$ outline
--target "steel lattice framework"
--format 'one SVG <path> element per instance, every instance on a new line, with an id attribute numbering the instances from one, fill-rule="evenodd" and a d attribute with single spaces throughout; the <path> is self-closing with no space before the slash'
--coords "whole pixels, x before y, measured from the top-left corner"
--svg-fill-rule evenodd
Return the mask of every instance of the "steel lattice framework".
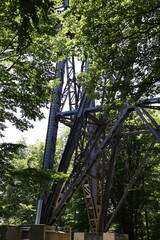
<path id="1" fill-rule="evenodd" d="M 54 162 L 55 150 L 59 122 L 70 128 L 70 131 L 59 164 L 57 171 L 65 173 L 71 172 L 68 180 L 59 180 L 56 184 L 52 184 L 51 191 L 42 194 L 38 203 L 37 217 L 36 222 L 51 225 L 56 221 L 71 198 L 78 187 L 82 184 L 83 186 L 88 215 L 90 226 L 92 232 L 100 232 L 107 231 L 125 200 L 129 191 L 139 176 L 144 165 L 155 143 L 160 142 L 160 129 L 158 124 L 149 110 L 157 111 L 160 110 L 160 98 L 148 99 L 134 106 L 128 106 L 113 118 L 109 119 L 101 118 L 103 116 L 96 114 L 102 110 L 104 106 L 100 108 L 95 106 L 95 102 L 86 97 L 85 93 L 76 77 L 76 68 L 77 60 L 73 57 L 67 57 L 65 61 L 57 63 L 57 69 L 56 78 L 60 78 L 60 83 L 55 92 L 55 103 L 50 107 L 50 112 L 43 167 L 52 169 Z M 121 150 L 120 145 L 121 140 L 128 136 L 137 135 L 140 134 L 149 134 L 153 137 L 147 151 L 139 163 L 135 172 L 131 178 L 110 219 L 106 223 L 106 216 L 108 211 L 116 163 L 118 160 L 118 155 Z M 137 125 L 128 124 L 128 119 L 133 114 L 139 117 L 141 124 Z M 81 72 L 87 72 L 87 60 L 81 63 Z M 64 1 L 64 5 L 59 8 L 62 12 L 67 5 L 67 1 Z"/>

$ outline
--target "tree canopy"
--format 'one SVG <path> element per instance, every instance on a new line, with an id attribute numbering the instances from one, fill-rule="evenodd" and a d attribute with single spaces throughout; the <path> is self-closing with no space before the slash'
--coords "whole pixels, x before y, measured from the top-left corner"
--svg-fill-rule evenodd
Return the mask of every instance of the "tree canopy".
<path id="1" fill-rule="evenodd" d="M 1 20 L 0 25 L 1 29 L 0 36 L 1 45 L 0 50 L 0 66 L 1 74 L 0 87 L 0 128 L 2 137 L 7 120 L 21 130 L 25 130 L 32 126 L 29 120 L 42 119 L 43 115 L 41 108 L 47 106 L 53 99 L 53 89 L 57 81 L 55 77 L 55 63 L 69 56 L 75 56 L 80 60 L 88 59 L 88 72 L 78 74 L 78 78 L 90 98 L 99 100 L 98 104 L 107 106 L 107 114 L 110 110 L 119 111 L 127 104 L 133 104 L 144 99 L 156 96 L 159 92 L 160 68 L 160 49 L 159 45 L 160 35 L 160 2 L 156 0 L 70 0 L 68 9 L 59 15 L 55 10 L 56 6 L 62 1 L 24 0 L 2 0 L 0 12 Z M 23 142 L 15 145 L 10 143 L 4 143 L 0 145 L 0 161 L 1 165 L 0 174 L 1 188 L 0 192 L 1 210 L 1 218 L 3 223 L 26 223 L 33 221 L 35 208 L 36 197 L 38 197 L 42 174 L 47 182 L 61 176 L 56 176 L 55 172 L 49 171 L 45 172 L 39 168 L 42 160 L 43 145 L 33 146 L 26 150 Z M 159 166 L 159 148 L 156 144 L 155 150 L 142 174 L 137 186 L 132 189 L 130 196 L 117 217 L 113 230 L 123 231 L 126 227 L 134 239 L 155 239 L 158 235 L 156 231 L 159 227 Z M 150 136 L 144 137 L 128 137 L 126 141 L 122 141 L 122 150 L 117 168 L 117 179 L 121 179 L 113 184 L 114 194 L 112 201 L 112 208 L 125 187 L 126 181 L 130 178 L 130 174 L 137 166 L 137 160 L 142 158 L 147 148 L 140 148 L 146 146 Z M 75 230 L 88 230 L 88 221 L 84 222 L 85 212 L 81 190 L 75 196 L 73 201 L 66 210 L 66 216 L 61 219 L 62 224 L 71 224 Z M 61 138 L 59 142 L 59 151 L 55 158 L 57 166 L 63 147 Z M 127 173 L 124 167 L 130 161 L 130 168 Z M 85 223 L 79 227 L 77 221 L 73 218 L 77 218 L 79 223 Z M 26 219 L 20 217 L 22 211 Z M 28 183 L 30 183 L 31 191 L 30 193 Z M 64 27 L 57 28 L 59 24 Z M 135 149 L 132 154 L 130 149 Z M 30 218 L 26 217 L 29 212 Z M 12 217 L 14 211 L 15 219 Z M 29 195 L 25 195 L 27 190 Z"/>
<path id="2" fill-rule="evenodd" d="M 140 0 L 102 1 L 104 0 L 71 1 L 69 10 L 65 11 L 62 20 L 63 24 L 62 37 L 69 32 L 69 36 L 66 42 L 66 51 L 76 54 L 80 58 L 90 57 L 89 73 L 81 78 L 82 82 L 87 90 L 89 95 L 101 99 L 106 103 L 112 103 L 117 100 L 124 102 L 135 102 L 141 99 L 155 96 L 158 91 L 158 85 L 160 73 L 159 65 L 160 61 L 160 50 L 159 46 L 160 32 L 160 3 L 156 0 L 148 1 Z"/>
<path id="3" fill-rule="evenodd" d="M 4 160 L 0 162 L 1 163 L 0 174 L 0 224 L 34 224 L 37 204 L 39 194 L 43 191 L 50 190 L 48 184 L 53 181 L 55 182 L 59 179 L 66 177 L 66 174 L 59 173 L 54 170 L 42 169 L 42 165 L 44 152 L 44 143 L 40 142 L 36 144 L 27 146 L 23 140 L 15 146 L 13 145 L 16 151 L 13 155 L 13 149 L 11 149 L 11 146 L 8 146 L 8 151 Z M 5 150 L 6 152 L 6 145 Z"/>
<path id="4" fill-rule="evenodd" d="M 40 108 L 46 105 L 50 100 L 52 93 L 52 86 L 55 70 L 55 62 L 66 57 L 67 54 L 76 56 L 81 59 L 89 58 L 89 72 L 85 73 L 79 74 L 79 78 L 87 93 L 90 97 L 100 99 L 100 104 L 106 104 L 112 108 L 123 106 L 124 103 L 134 103 L 142 99 L 155 96 L 159 92 L 158 86 L 160 71 L 159 67 L 160 55 L 159 43 L 160 35 L 160 3 L 155 0 L 150 1 L 138 0 L 105 1 L 101 0 L 73 1 L 69 0 L 69 8 L 60 15 L 55 12 L 55 7 L 62 2 L 49 0 L 45 1 L 33 1 L 15 0 L 13 1 L 2 1 L 1 8 L 1 57 L 0 61 L 1 73 L 1 128 L 3 131 L 5 120 L 9 120 L 20 129 L 24 130 L 31 126 L 27 119 L 43 118 Z M 58 30 L 56 26 L 61 23 L 63 28 Z M 20 111 L 20 118 L 16 113 Z"/>
<path id="5" fill-rule="evenodd" d="M 26 130 L 27 128 L 32 126 L 29 120 L 39 118 L 39 119 L 43 118 L 43 113 L 41 112 L 41 108 L 46 106 L 51 100 L 52 95 L 55 69 L 54 64 L 57 60 L 56 54 L 53 53 L 54 41 L 53 39 L 56 33 L 56 31 L 54 27 L 57 22 L 54 12 L 55 1 L 31 1 L 16 0 L 12 1 L 2 1 L 0 12 L 1 16 L 1 21 L 0 25 L 1 29 L 0 37 L 1 41 L 0 54 L 0 62 L 1 78 L 0 83 L 1 87 L 0 96 L 0 109 L 1 113 L 0 118 L 1 123 L 0 127 L 3 132 L 6 120 L 10 121 L 14 125 L 21 130 Z"/>

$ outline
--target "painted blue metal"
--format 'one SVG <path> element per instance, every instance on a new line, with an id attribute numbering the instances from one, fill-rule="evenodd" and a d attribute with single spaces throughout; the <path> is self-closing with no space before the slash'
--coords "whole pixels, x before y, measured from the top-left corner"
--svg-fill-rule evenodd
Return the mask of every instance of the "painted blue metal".
<path id="1" fill-rule="evenodd" d="M 56 117 L 57 112 L 59 112 L 61 104 L 62 90 L 64 79 L 65 61 L 64 61 L 57 63 L 56 72 L 57 70 L 56 78 L 60 79 L 60 83 L 56 89 L 55 88 L 55 93 L 54 97 L 55 101 L 54 104 L 51 105 L 50 109 L 50 113 L 49 117 L 47 135 L 46 140 L 45 151 L 44 155 L 43 168 L 47 168 L 52 169 L 54 160 L 55 149 L 57 136 L 58 126 L 58 120 Z"/>
<path id="2" fill-rule="evenodd" d="M 56 78 L 60 78 L 60 82 L 55 92 L 55 102 L 51 105 L 46 142 L 45 152 L 44 157 L 43 168 L 47 168 L 52 169 L 54 165 L 54 159 L 56 147 L 57 134 L 60 122 L 71 129 L 70 130 L 63 152 L 59 160 L 57 171 L 67 173 L 70 166 L 70 175 L 68 180 L 60 180 L 55 184 L 49 183 L 51 187 L 51 191 L 45 193 L 40 196 L 38 207 L 37 218 L 36 223 L 42 223 L 52 225 L 58 218 L 80 184 L 84 185 L 84 191 L 91 231 L 94 232 L 102 232 L 110 226 L 111 220 L 105 228 L 106 220 L 106 216 L 111 190 L 116 163 L 118 155 L 118 146 L 122 137 L 138 134 L 152 134 L 156 141 L 160 141 L 160 136 L 159 125 L 146 109 L 150 109 L 159 110 L 160 98 L 148 99 L 139 103 L 134 106 L 129 106 L 124 109 L 114 117 L 110 119 L 105 119 L 100 115 L 96 114 L 101 112 L 107 106 L 96 107 L 94 102 L 89 99 L 85 94 L 76 76 L 76 59 L 72 56 L 68 56 L 65 61 L 62 61 L 57 64 L 57 69 Z M 124 125 L 127 119 L 132 112 L 138 115 L 142 121 L 142 125 L 134 126 Z M 56 10 L 60 13 L 68 7 L 68 1 L 63 1 L 63 4 Z M 88 71 L 87 59 L 81 63 L 81 71 Z M 122 205 L 128 193 L 129 192 L 125 192 L 125 197 L 121 197 L 117 210 Z M 140 173 L 141 168 L 137 168 L 136 176 Z M 114 75 L 109 77 L 115 81 Z M 148 155 L 145 156 L 144 163 Z M 131 182 L 128 186 L 132 186 Z M 107 199 L 106 203 L 103 202 Z"/>

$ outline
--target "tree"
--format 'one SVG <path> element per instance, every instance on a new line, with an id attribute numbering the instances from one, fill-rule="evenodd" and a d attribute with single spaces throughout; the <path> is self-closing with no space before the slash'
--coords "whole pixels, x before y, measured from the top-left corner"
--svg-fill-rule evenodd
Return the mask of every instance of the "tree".
<path id="1" fill-rule="evenodd" d="M 67 206 L 65 210 L 59 220 L 58 223 L 60 226 L 67 226 L 71 227 L 73 232 L 89 232 L 89 222 L 87 216 L 87 210 L 85 205 L 85 201 L 82 187 L 80 187 L 76 192 L 75 194 Z"/>
<path id="2" fill-rule="evenodd" d="M 43 34 L 45 29 L 49 33 L 51 29 L 50 28 L 54 22 L 50 23 L 51 19 L 50 18 L 51 16 L 53 21 L 53 17 L 56 6 L 61 2 L 57 0 L 54 1 L 52 0 L 41 1 L 43 0 L 34 1 L 30 0 L 26 2 L 25 0 L 16 0 L 10 1 L 12 0 L 6 1 L 2 0 L 1 3 L 1 29 L 6 41 L 5 50 L 7 49 L 15 43 L 16 40 L 17 44 L 17 50 L 21 51 L 31 44 L 35 32 Z M 54 30 L 52 27 L 52 33 Z M 14 38 L 9 38 L 12 36 Z M 45 28 L 48 27 L 48 30 Z"/>
<path id="3" fill-rule="evenodd" d="M 132 1 L 133 0 L 109 1 L 100 0 L 94 1 L 90 0 L 86 1 L 71 1 L 69 10 L 65 11 L 62 21 L 64 27 L 61 34 L 63 39 L 67 33 L 66 46 L 66 51 L 76 54 L 79 58 L 84 59 L 88 55 L 90 59 L 88 75 L 83 73 L 80 77 L 81 81 L 89 95 L 91 97 L 100 99 L 102 104 L 112 105 L 114 109 L 115 103 L 117 108 L 123 107 L 124 102 L 134 103 L 142 99 L 155 96 L 158 92 L 158 85 L 160 73 L 159 70 L 160 53 L 159 49 L 160 27 L 160 4 L 157 0 L 149 1 L 140 0 Z"/>
<path id="4" fill-rule="evenodd" d="M 27 146 L 24 148 L 25 143 L 22 141 L 23 146 L 23 150 L 21 147 L 16 154 L 12 153 L 10 161 L 8 158 L 8 166 L 5 162 L 5 168 L 1 169 L 0 176 L 1 174 L 0 205 L 1 212 L 0 219 L 1 223 L 6 224 L 34 224 L 38 197 L 42 190 L 45 191 L 49 188 L 48 183 L 55 181 L 54 182 L 58 179 L 66 177 L 66 174 L 58 173 L 52 170 L 46 169 L 42 169 L 41 167 L 43 159 L 44 147 L 44 143 L 38 143 L 34 145 Z M 9 149 L 10 152 L 10 146 Z"/>
<path id="5" fill-rule="evenodd" d="M 2 75 L 1 86 L 1 104 L 0 129 L 4 131 L 6 119 L 22 130 L 32 127 L 29 120 L 43 117 L 40 108 L 47 105 L 51 96 L 55 70 L 54 62 L 66 58 L 67 54 L 76 56 L 81 59 L 88 58 L 89 66 L 89 73 L 82 73 L 78 76 L 89 97 L 93 99 L 100 99 L 100 105 L 107 105 L 106 113 L 112 109 L 113 114 L 123 108 L 125 104 L 134 103 L 142 99 L 154 96 L 158 93 L 159 69 L 159 27 L 160 17 L 159 13 L 160 5 L 156 0 L 149 1 L 139 0 L 103 1 L 105 0 L 70 1 L 70 8 L 59 16 L 53 13 L 50 1 L 31 1 L 16 0 L 12 1 L 2 1 L 2 13 L 3 21 L 1 25 L 1 33 L 3 37 L 1 53 L 1 70 Z M 32 148 L 30 156 L 23 148 L 21 155 L 25 154 L 28 160 L 13 155 L 22 145 L 1 144 L 4 169 L 1 180 L 3 187 L 1 193 L 3 205 L 1 213 L 9 213 L 8 218 L 13 214 L 13 209 L 20 213 L 20 208 L 25 213 L 33 210 L 33 202 L 28 203 L 23 192 L 29 189 L 26 180 L 30 183 L 33 193 L 33 200 L 39 188 L 38 182 L 41 178 L 43 171 L 36 170 L 39 164 L 38 162 L 34 170 L 34 161 L 37 157 L 36 148 Z M 159 211 L 153 222 L 153 217 L 159 206 L 156 199 L 159 200 L 158 189 L 157 163 L 151 158 L 151 166 L 144 174 L 139 182 L 140 186 L 132 189 L 130 198 L 122 210 L 129 212 L 126 223 L 121 211 L 117 218 L 120 219 L 117 229 L 123 230 L 125 225 L 135 238 L 144 237 L 152 238 L 156 236 L 156 229 Z M 123 156 L 120 156 L 122 165 L 118 165 L 118 177 L 123 181 L 115 183 L 115 195 L 112 205 L 116 202 L 126 182 L 123 166 L 124 162 Z M 132 138 L 122 144 L 124 148 L 123 153 L 129 161 L 129 149 L 135 146 L 135 153 L 141 144 L 145 144 L 145 139 Z M 143 197 L 151 192 L 153 178 L 155 183 L 154 188 L 157 198 L 147 200 Z M 80 204 L 76 198 L 77 205 L 72 205 L 73 209 L 65 210 L 68 215 L 74 211 Z M 62 31 L 53 30 L 60 20 L 63 27 Z M 134 155 L 131 165 L 135 170 L 137 159 Z M 48 172 L 46 177 L 47 181 L 51 179 L 53 172 Z M 18 214 L 15 220 L 11 219 L 12 223 L 20 220 Z M 154 210 L 146 211 L 153 203 Z M 24 200 L 20 206 L 16 204 L 20 199 Z M 148 170 L 152 173 L 150 179 L 147 175 Z M 142 202 L 140 209 L 138 204 L 139 198 Z M 71 223 L 70 216 L 65 220 Z M 149 218 L 153 225 L 149 226 Z M 21 223 L 27 220 L 20 219 Z M 142 158 L 143 150 L 139 157 Z M 17 199 L 14 192 L 18 193 Z M 146 231 L 141 232 L 144 227 Z M 135 230 L 137 235 L 133 234 Z M 22 169 L 18 168 L 23 165 Z M 79 228 L 74 225 L 75 229 Z"/>
<path id="6" fill-rule="evenodd" d="M 54 43 L 54 37 L 56 33 L 55 26 L 57 23 L 57 19 L 56 14 L 54 14 L 55 7 L 58 1 L 46 0 L 48 1 L 26 1 L 22 0 L 6 1 L 2 1 L 0 11 L 1 22 L 0 25 L 1 30 L 0 35 L 1 46 L 0 49 L 0 84 L 1 88 L 0 93 L 0 136 L 4 137 L 6 125 L 8 121 L 17 128 L 22 131 L 23 131 L 34 126 L 33 125 L 30 120 L 42 119 L 44 116 L 42 111 L 42 107 L 47 107 L 49 103 L 53 100 L 53 89 L 56 84 L 56 80 L 54 79 L 55 71 L 55 63 L 57 60 L 57 56 L 53 53 Z M 2 156 L 6 150 L 6 152 L 13 150 L 13 155 L 17 146 L 19 150 L 19 146 L 8 143 L 3 143 L 0 147 Z"/>
<path id="7" fill-rule="evenodd" d="M 160 200 L 159 187 L 159 144 L 157 143 L 154 148 L 150 149 L 151 153 L 144 166 L 142 172 L 140 176 L 132 188 L 129 192 L 124 204 L 118 213 L 113 225 L 114 231 L 128 233 L 131 240 L 150 239 L 158 238 L 158 224 L 157 220 L 159 217 L 159 204 Z M 114 179 L 114 184 L 113 186 L 109 217 L 122 195 L 127 185 L 130 181 L 132 177 L 140 162 L 144 157 L 149 148 L 149 144 L 153 137 L 149 134 L 144 135 L 130 136 L 121 139 L 121 143 L 120 146 L 121 150 L 118 155 L 115 178 Z M 133 121 L 139 123 L 139 119 Z M 157 229 L 157 232 L 154 230 Z"/>
<path id="8" fill-rule="evenodd" d="M 57 32 L 54 27 L 57 23 L 57 18 L 53 13 L 56 2 L 50 1 L 31 1 L 16 0 L 12 1 L 2 1 L 2 3 L 0 11 L 2 20 L 0 25 L 1 29 L 0 37 L 1 41 L 0 56 L 0 60 L 1 78 L 0 83 L 1 87 L 0 98 L 0 108 L 1 112 L 0 119 L 0 128 L 3 133 L 6 121 L 10 121 L 14 125 L 21 130 L 25 130 L 32 126 L 29 120 L 35 120 L 36 118 L 40 119 L 44 117 L 41 108 L 46 106 L 51 100 L 53 93 L 53 82 L 55 70 L 54 62 L 57 62 L 57 56 L 53 52 L 53 38 Z"/>

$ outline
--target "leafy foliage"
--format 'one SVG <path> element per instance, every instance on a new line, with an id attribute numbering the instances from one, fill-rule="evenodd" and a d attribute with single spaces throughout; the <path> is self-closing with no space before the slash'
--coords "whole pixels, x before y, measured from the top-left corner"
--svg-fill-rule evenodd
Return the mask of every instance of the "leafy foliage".
<path id="1" fill-rule="evenodd" d="M 61 226 L 69 226 L 71 227 L 73 232 L 89 232 L 89 224 L 87 216 L 87 212 L 85 204 L 85 201 L 83 193 L 82 187 L 80 187 L 75 194 L 73 198 L 72 198 L 60 219 L 58 223 Z"/>
<path id="2" fill-rule="evenodd" d="M 154 148 L 150 149 L 151 153 L 150 157 L 149 157 L 140 177 L 130 191 L 126 200 L 124 204 L 118 214 L 116 218 L 114 231 L 123 232 L 127 232 L 131 240 L 147 239 L 151 239 L 158 238 L 158 234 L 157 236 L 155 230 L 156 228 L 158 233 L 158 225 L 157 218 L 159 218 L 160 199 L 159 188 L 159 146 L 157 143 Z M 113 210 L 122 195 L 127 183 L 129 182 L 134 173 L 137 168 L 139 163 L 143 158 L 145 154 L 149 147 L 150 135 L 143 135 L 139 136 L 131 136 L 126 138 L 122 140 L 121 145 L 121 151 L 118 157 L 117 168 L 113 189 L 113 193 L 111 209 Z"/>
<path id="3" fill-rule="evenodd" d="M 38 197 L 41 191 L 50 190 L 48 184 L 61 178 L 66 177 L 66 174 L 58 173 L 52 170 L 46 169 L 41 168 L 43 158 L 44 146 L 43 142 L 36 145 L 32 145 L 28 147 L 19 149 L 19 152 L 13 155 L 13 153 L 9 145 L 9 150 L 12 154 L 11 156 L 10 154 L 7 162 L 7 158 L 3 165 L 4 166 L 0 173 L 1 178 L 0 179 L 1 183 L 0 196 L 0 202 L 1 216 L 0 214 L 1 223 L 6 224 L 19 224 L 26 223 L 30 224 L 35 222 L 35 214 L 37 202 Z"/>
<path id="4" fill-rule="evenodd" d="M 64 26 L 62 34 L 62 39 L 68 33 L 68 40 L 66 40 L 66 51 L 76 54 L 80 58 L 90 57 L 89 68 L 89 73 L 79 76 L 90 97 L 101 99 L 102 104 L 106 103 L 112 105 L 114 101 L 120 104 L 126 102 L 135 102 L 141 99 L 154 96 L 158 91 L 158 85 L 160 73 L 159 68 L 160 55 L 159 46 L 160 21 L 159 16 L 160 4 L 157 0 L 150 1 L 138 0 L 134 1 L 130 0 L 126 0 L 116 1 L 118 0 L 108 1 L 99 0 L 95 1 L 90 0 L 86 1 L 70 1 L 70 8 L 64 14 L 62 21 Z"/>
<path id="5" fill-rule="evenodd" d="M 13 37 L 10 43 L 9 39 L 7 39 L 7 43 L 12 44 L 14 39 L 18 37 L 18 49 L 21 50 L 21 49 L 26 47 L 31 41 L 33 37 L 32 34 L 33 34 L 35 30 L 40 33 L 43 33 L 45 24 L 43 23 L 46 22 L 48 26 L 50 24 L 49 23 L 51 15 L 53 15 L 55 8 L 59 1 L 45 0 L 47 1 L 37 0 L 31 0 L 27 1 L 23 0 L 6 1 L 2 0 L 1 5 L 1 13 L 2 25 L 2 29 L 4 29 L 6 34 L 7 38 L 9 37 L 8 34 L 10 32 L 14 33 Z M 54 30 L 53 28 L 52 31 Z"/>
<path id="6" fill-rule="evenodd" d="M 0 24 L 1 29 L 0 38 L 1 44 L 0 54 L 1 84 L 0 99 L 0 127 L 2 137 L 6 122 L 9 121 L 22 131 L 32 127 L 30 120 L 41 119 L 43 115 L 40 108 L 46 106 L 52 99 L 52 89 L 55 82 L 55 62 L 65 58 L 67 54 L 76 56 L 81 59 L 88 59 L 89 73 L 82 73 L 78 77 L 90 98 L 99 99 L 101 105 L 107 104 L 106 114 L 110 111 L 114 114 L 126 104 L 134 103 L 142 99 L 154 96 L 158 93 L 158 85 L 160 73 L 160 51 L 159 47 L 160 31 L 160 3 L 155 0 L 150 1 L 138 0 L 114 0 L 110 1 L 98 0 L 70 0 L 70 7 L 64 13 L 59 16 L 54 12 L 54 8 L 60 1 L 25 0 L 1 1 L 0 11 L 2 20 Z M 9 143 L 5 143 L 0 145 L 0 161 L 1 165 L 0 174 L 1 187 L 0 194 L 0 202 L 1 222 L 6 223 L 34 223 L 36 202 L 39 194 L 40 187 L 47 189 L 49 181 L 65 176 L 58 175 L 52 170 L 41 170 L 40 166 L 42 161 L 43 145 L 33 146 L 26 148 L 20 144 L 14 145 Z M 158 154 L 159 148 L 157 145 L 138 183 L 131 191 L 128 199 L 116 219 L 115 230 L 128 231 L 133 240 L 142 239 L 157 239 L 159 235 L 159 205 L 160 199 L 159 192 L 159 165 Z M 144 155 L 149 137 L 143 138 L 142 136 L 129 138 L 122 142 L 120 160 L 118 161 L 116 178 L 121 181 L 115 181 L 114 188 L 114 196 L 112 200 L 111 211 L 117 202 L 139 161 Z M 75 231 L 88 231 L 88 224 L 81 189 L 75 196 L 66 210 L 64 215 L 61 219 L 61 224 L 72 226 Z M 57 31 L 56 26 L 60 21 L 63 26 L 63 30 Z M 62 139 L 60 141 L 58 154 L 62 153 Z M 129 162 L 130 168 L 123 168 Z"/>
<path id="7" fill-rule="evenodd" d="M 1 69 L 0 82 L 1 87 L 0 96 L 0 109 L 1 113 L 0 117 L 1 129 L 3 131 L 5 127 L 5 123 L 7 120 L 21 130 L 25 130 L 33 125 L 28 120 L 39 118 L 39 119 L 43 118 L 43 114 L 40 109 L 47 106 L 47 105 L 51 100 L 52 96 L 55 70 L 54 64 L 57 60 L 57 57 L 53 50 L 54 46 L 53 39 L 56 33 L 55 26 L 58 20 L 56 16 L 53 12 L 58 1 L 46 0 L 48 1 L 33 1 L 15 0 L 13 1 L 2 1 L 0 12 L 1 19 L 0 28 L 1 26 L 0 40 L 1 44 L 0 51 L 0 71 Z"/>

